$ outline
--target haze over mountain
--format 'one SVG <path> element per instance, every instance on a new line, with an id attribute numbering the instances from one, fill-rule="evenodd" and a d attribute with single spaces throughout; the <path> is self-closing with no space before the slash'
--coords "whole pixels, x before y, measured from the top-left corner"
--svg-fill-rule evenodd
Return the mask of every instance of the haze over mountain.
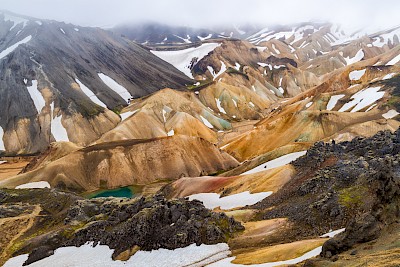
<path id="1" fill-rule="evenodd" d="M 359 266 L 367 263 L 376 266 L 399 266 L 400 172 L 400 27 L 394 14 L 399 3 L 390 1 L 375 7 L 368 1 L 338 1 L 330 5 L 310 0 L 279 3 L 263 1 L 207 1 L 184 3 L 180 1 L 95 3 L 72 2 L 25 7 L 18 0 L 3 7 L 28 12 L 32 17 L 0 11 L 0 263 L 7 267 L 26 266 L 230 266 Z M 75 24 L 36 18 L 36 13 L 50 19 L 66 20 Z M 77 26 L 77 24 L 108 25 L 102 28 Z"/>

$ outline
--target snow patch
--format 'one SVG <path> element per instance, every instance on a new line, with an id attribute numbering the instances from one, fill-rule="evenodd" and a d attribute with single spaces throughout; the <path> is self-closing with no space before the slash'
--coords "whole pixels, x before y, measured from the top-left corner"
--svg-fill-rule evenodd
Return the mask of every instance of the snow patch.
<path id="1" fill-rule="evenodd" d="M 397 73 L 391 73 L 386 75 L 381 79 L 384 80 L 385 80 L 393 78 L 396 74 Z"/>
<path id="2" fill-rule="evenodd" d="M 61 32 L 65 35 L 66 34 L 64 30 L 61 28 L 59 28 Z"/>
<path id="3" fill-rule="evenodd" d="M 209 34 L 205 37 L 197 36 L 197 38 L 201 41 L 203 41 L 211 38 L 212 36 L 212 34 Z"/>
<path id="4" fill-rule="evenodd" d="M 292 153 L 279 157 L 275 159 L 262 164 L 256 167 L 241 174 L 241 175 L 245 175 L 252 174 L 271 169 L 283 166 L 289 163 L 306 154 L 307 151 L 299 151 L 301 152 L 296 152 Z"/>
<path id="5" fill-rule="evenodd" d="M 32 86 L 28 86 L 27 89 L 33 102 L 34 102 L 34 106 L 36 107 L 38 114 L 40 114 L 43 108 L 44 106 L 45 108 L 45 100 L 40 91 L 38 90 L 37 85 L 37 80 L 32 80 Z"/>
<path id="6" fill-rule="evenodd" d="M 206 119 L 202 116 L 200 114 L 200 117 L 203 123 L 204 124 L 208 127 L 210 128 L 214 128 L 212 124 Z"/>
<path id="7" fill-rule="evenodd" d="M 123 121 L 136 113 L 139 109 L 132 111 L 128 111 L 120 114 L 121 118 L 121 121 Z"/>
<path id="8" fill-rule="evenodd" d="M 400 60 L 400 54 L 398 55 L 388 62 L 386 65 L 389 66 L 397 64 Z"/>
<path id="9" fill-rule="evenodd" d="M 167 134 L 167 136 L 173 136 L 175 134 L 173 129 L 171 129 Z"/>
<path id="10" fill-rule="evenodd" d="M 91 99 L 91 101 L 98 105 L 102 107 L 107 108 L 107 107 L 92 91 L 79 80 L 77 79 L 74 80 L 78 83 L 78 84 L 83 93 Z"/>
<path id="11" fill-rule="evenodd" d="M 215 193 L 204 193 L 194 194 L 189 196 L 189 200 L 193 200 L 195 199 L 203 202 L 204 206 L 209 209 L 213 209 L 219 207 L 222 209 L 227 210 L 235 208 L 243 207 L 247 205 L 252 205 L 258 202 L 271 195 L 273 192 L 264 192 L 251 194 L 248 190 L 240 193 L 227 196 L 221 198 L 219 194 Z"/>
<path id="12" fill-rule="evenodd" d="M 28 21 L 28 20 L 23 18 L 11 15 L 6 13 L 2 13 L 4 16 L 4 21 L 9 21 L 13 22 L 13 26 L 11 27 L 9 31 L 10 31 L 19 24 L 22 23 L 23 23 L 22 29 L 23 28 L 27 25 Z"/>
<path id="13" fill-rule="evenodd" d="M 314 102 L 310 102 L 305 105 L 307 109 L 308 108 L 309 108 L 313 103 Z"/>
<path id="14" fill-rule="evenodd" d="M 75 31 L 78 32 L 79 32 L 79 29 L 78 28 L 74 28 Z"/>
<path id="15" fill-rule="evenodd" d="M 17 189 L 29 189 L 46 188 L 51 188 L 50 184 L 46 181 L 40 181 L 36 182 L 32 182 L 20 185 L 14 188 Z"/>
<path id="16" fill-rule="evenodd" d="M 391 119 L 395 117 L 399 114 L 397 111 L 392 109 L 393 110 L 390 110 L 384 114 L 382 116 L 386 119 Z"/>
<path id="17" fill-rule="evenodd" d="M 364 53 L 362 49 L 360 49 L 356 54 L 354 57 L 350 58 L 351 57 L 346 57 L 344 58 L 346 62 L 346 65 L 348 65 L 358 62 L 364 57 Z"/>
<path id="18" fill-rule="evenodd" d="M 179 70 L 189 77 L 193 79 L 191 71 L 191 67 L 193 66 L 221 44 L 215 43 L 207 43 L 200 46 L 176 51 L 159 51 L 151 50 L 152 53 L 165 61 L 171 64 Z M 198 59 L 192 63 L 193 59 Z"/>
<path id="19" fill-rule="evenodd" d="M 172 266 L 176 267 L 193 266 L 204 266 L 210 263 L 226 258 L 230 253 L 227 243 L 221 243 L 213 245 L 207 245 L 203 244 L 199 246 L 192 244 L 183 248 L 178 248 L 173 250 L 163 249 L 148 251 L 139 251 L 133 255 L 130 259 L 126 261 L 112 260 L 113 251 L 107 245 L 98 245 L 93 248 L 93 242 L 85 244 L 80 247 L 63 247 L 56 250 L 53 255 L 33 263 L 28 266 L 33 267 L 56 266 L 94 267 L 96 266 L 119 267 L 127 266 L 144 267 L 167 267 Z M 28 259 L 28 254 L 24 254 L 10 259 L 5 263 L 4 267 L 22 267 L 22 264 Z"/>
<path id="20" fill-rule="evenodd" d="M 382 88 L 380 87 L 370 87 L 365 89 L 358 92 L 351 97 L 353 100 L 345 104 L 339 111 L 339 112 L 343 112 L 351 108 L 351 107 L 355 107 L 350 111 L 352 112 L 356 112 L 372 104 L 383 97 L 385 93 L 383 92 L 377 92 Z"/>
<path id="21" fill-rule="evenodd" d="M 127 102 L 128 102 L 128 99 L 132 98 L 132 97 L 128 90 L 119 84 L 114 80 L 108 76 L 102 73 L 98 73 L 98 75 L 103 82 L 104 83 L 112 90 L 115 92 L 122 98 Z"/>
<path id="22" fill-rule="evenodd" d="M 215 98 L 217 106 L 220 112 L 226 114 L 226 112 L 222 106 L 221 105 L 221 100 L 216 98 Z"/>
<path id="23" fill-rule="evenodd" d="M 225 66 L 224 62 L 220 61 L 221 63 L 221 67 L 219 72 L 217 73 L 216 74 L 214 70 L 211 66 L 207 66 L 207 67 L 209 71 L 213 77 L 213 81 L 214 80 L 220 75 L 224 72 L 226 71 L 226 64 Z"/>
<path id="24" fill-rule="evenodd" d="M 14 51 L 20 44 L 24 44 L 29 42 L 32 38 L 31 34 L 22 40 L 12 45 L 4 50 L 0 52 L 0 60 L 6 56 Z"/>
<path id="25" fill-rule="evenodd" d="M 325 237 L 331 238 L 340 233 L 344 232 L 345 230 L 345 228 L 343 228 L 333 231 L 332 230 L 329 232 L 320 236 L 322 238 L 327 238 Z"/>
<path id="26" fill-rule="evenodd" d="M 5 148 L 3 139 L 4 133 L 4 131 L 2 127 L 0 125 L 0 150 L 3 150 L 4 152 Z"/>
<path id="27" fill-rule="evenodd" d="M 51 124 L 51 132 L 56 141 L 69 141 L 68 135 L 66 130 L 62 124 L 62 115 L 52 119 Z M 51 110 L 53 111 L 54 109 L 54 102 L 52 102 L 51 106 Z M 53 118 L 53 112 L 52 113 L 51 111 L 52 116 Z"/>
<path id="28" fill-rule="evenodd" d="M 362 69 L 364 70 L 355 70 L 350 72 L 349 75 L 350 80 L 358 80 L 365 74 L 366 70 L 367 69 Z"/>
<path id="29" fill-rule="evenodd" d="M 331 97 L 327 105 L 327 110 L 329 111 L 333 109 L 336 105 L 338 101 L 339 100 L 345 96 L 346 95 L 341 94 L 340 95 L 336 95 L 332 96 Z"/>

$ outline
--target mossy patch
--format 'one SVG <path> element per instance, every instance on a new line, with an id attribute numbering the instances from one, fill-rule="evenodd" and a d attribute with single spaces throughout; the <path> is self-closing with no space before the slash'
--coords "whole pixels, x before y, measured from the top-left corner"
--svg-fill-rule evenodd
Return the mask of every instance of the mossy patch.
<path id="1" fill-rule="evenodd" d="M 364 201 L 365 196 L 368 194 L 368 189 L 364 186 L 357 185 L 355 186 L 343 189 L 339 191 L 339 204 L 348 208 L 355 208 L 361 205 Z"/>

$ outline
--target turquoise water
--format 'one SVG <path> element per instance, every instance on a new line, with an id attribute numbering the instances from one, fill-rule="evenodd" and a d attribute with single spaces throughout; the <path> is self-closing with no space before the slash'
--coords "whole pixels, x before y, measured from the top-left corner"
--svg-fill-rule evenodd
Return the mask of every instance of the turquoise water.
<path id="1" fill-rule="evenodd" d="M 121 188 L 114 189 L 108 190 L 102 190 L 94 193 L 89 196 L 89 198 L 110 197 L 116 197 L 127 198 L 131 198 L 135 196 L 135 194 L 131 188 L 129 187 L 123 187 Z"/>

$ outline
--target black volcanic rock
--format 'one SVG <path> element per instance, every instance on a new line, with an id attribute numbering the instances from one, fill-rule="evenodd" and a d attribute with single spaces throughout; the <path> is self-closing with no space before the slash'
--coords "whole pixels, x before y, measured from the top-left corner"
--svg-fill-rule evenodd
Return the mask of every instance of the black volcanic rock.
<path id="1" fill-rule="evenodd" d="M 262 211 L 262 218 L 267 219 L 287 217 L 296 225 L 288 235 L 288 239 L 300 239 L 318 236 L 332 229 L 339 229 L 345 227 L 346 231 L 333 240 L 327 242 L 323 251 L 324 256 L 331 256 L 351 248 L 355 244 L 369 241 L 379 237 L 382 229 L 400 218 L 400 169 L 399 165 L 400 157 L 400 129 L 393 133 L 386 131 L 380 132 L 369 138 L 354 138 L 351 142 L 333 143 L 317 142 L 307 151 L 306 155 L 292 162 L 297 171 L 297 175 L 275 194 L 254 206 Z"/>
<path id="2" fill-rule="evenodd" d="M 142 250 L 149 250 L 162 248 L 173 249 L 187 246 L 194 243 L 199 244 L 215 244 L 227 241 L 236 232 L 243 230 L 243 226 L 232 218 L 227 216 L 223 213 L 217 213 L 205 208 L 199 200 L 189 201 L 185 199 L 167 200 L 161 194 L 152 197 L 132 199 L 118 198 L 106 198 L 84 199 L 68 193 L 63 193 L 53 189 L 36 189 L 34 190 L 0 190 L 0 194 L 4 196 L 0 206 L 0 210 L 11 207 L 16 211 L 15 205 L 23 205 L 29 209 L 29 205 L 40 205 L 42 209 L 41 222 L 36 225 L 38 231 L 44 233 L 39 238 L 27 239 L 24 245 L 17 253 L 30 253 L 26 265 L 52 255 L 57 248 L 67 246 L 80 246 L 88 242 L 93 242 L 97 244 L 107 245 L 114 250 L 113 258 L 121 253 L 134 247 L 138 247 Z M 54 225 L 60 225 L 55 230 Z"/>

